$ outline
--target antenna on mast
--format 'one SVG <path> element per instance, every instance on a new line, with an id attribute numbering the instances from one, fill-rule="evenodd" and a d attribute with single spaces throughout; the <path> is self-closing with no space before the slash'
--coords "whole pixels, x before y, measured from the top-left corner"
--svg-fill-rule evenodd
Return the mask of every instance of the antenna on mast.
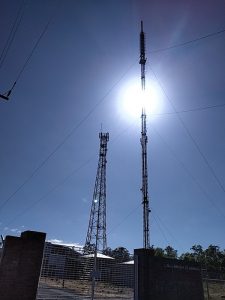
<path id="1" fill-rule="evenodd" d="M 141 64 L 141 82 L 142 90 L 145 90 L 145 65 L 147 60 L 145 56 L 145 35 L 143 31 L 143 21 L 141 21 L 141 25 L 140 40 L 140 57 L 139 64 Z"/>
<path id="2" fill-rule="evenodd" d="M 150 246 L 149 231 L 149 214 L 150 210 L 149 208 L 148 185 L 148 178 L 147 155 L 147 143 L 148 141 L 146 123 L 146 111 L 144 105 L 142 108 L 141 123 L 142 127 L 141 134 L 141 139 L 140 139 L 142 150 L 142 186 L 141 190 L 142 194 L 143 214 L 143 247 L 145 248 L 149 248 Z M 141 66 L 141 82 L 142 92 L 146 91 L 145 90 L 145 65 L 147 60 L 145 54 L 145 35 L 143 29 L 143 21 L 141 21 L 140 44 L 140 58 L 139 63 Z"/>

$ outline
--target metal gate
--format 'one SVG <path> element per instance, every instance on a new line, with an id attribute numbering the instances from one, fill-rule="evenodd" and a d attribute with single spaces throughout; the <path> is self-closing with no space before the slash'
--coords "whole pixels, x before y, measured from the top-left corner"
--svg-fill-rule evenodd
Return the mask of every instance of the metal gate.
<path id="1" fill-rule="evenodd" d="M 115 259 L 100 253 L 97 254 L 97 274 L 95 274 L 95 280 L 93 284 L 93 276 L 94 256 L 93 254 L 85 255 L 82 248 L 74 247 L 68 247 L 47 242 L 45 246 L 42 267 L 37 296 L 37 300 L 72 299 L 91 299 L 92 292 L 94 283 L 94 299 L 122 300 L 123 299 L 133 300 L 134 273 L 134 267 L 133 262 L 121 263 Z"/>

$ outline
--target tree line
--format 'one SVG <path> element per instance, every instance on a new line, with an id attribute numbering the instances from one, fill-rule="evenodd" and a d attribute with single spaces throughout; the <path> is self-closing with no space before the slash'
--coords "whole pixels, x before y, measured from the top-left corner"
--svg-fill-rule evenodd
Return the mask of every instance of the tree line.
<path id="1" fill-rule="evenodd" d="M 159 247 L 152 247 L 155 256 L 177 259 L 182 260 L 189 262 L 196 262 L 200 264 L 202 268 L 211 271 L 220 271 L 225 272 L 225 249 L 221 250 L 219 246 L 214 245 L 210 244 L 205 250 L 201 245 L 194 245 L 190 248 L 190 252 L 182 253 L 179 257 L 177 250 L 170 246 L 168 246 L 164 249 Z M 107 255 L 116 259 L 121 262 L 125 262 L 133 259 L 133 257 L 125 247 L 119 247 L 112 249 L 108 247 L 103 254 Z"/>

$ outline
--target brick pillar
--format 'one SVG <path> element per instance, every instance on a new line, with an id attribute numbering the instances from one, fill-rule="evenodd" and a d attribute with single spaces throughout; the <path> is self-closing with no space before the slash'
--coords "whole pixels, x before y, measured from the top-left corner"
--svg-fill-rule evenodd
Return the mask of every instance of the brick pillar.
<path id="1" fill-rule="evenodd" d="M 180 260 L 154 256 L 154 251 L 151 249 L 134 249 L 135 277 L 135 300 L 200 300 L 204 300 L 204 299 L 200 266 L 196 263 L 187 262 Z"/>
<path id="2" fill-rule="evenodd" d="M 6 236 L 1 263 L 0 264 L 0 300 L 35 300 L 36 296 L 42 260 L 46 234 L 44 233 L 32 231 L 26 231 L 21 234 L 21 237 Z"/>
<path id="3" fill-rule="evenodd" d="M 135 249 L 134 252 L 134 278 L 135 282 L 134 297 L 135 300 L 149 300 L 154 298 L 149 298 L 150 296 L 151 290 L 152 290 L 150 286 L 152 282 L 150 273 L 151 273 L 150 270 L 152 270 L 151 263 L 152 262 L 150 258 L 154 256 L 154 250 L 150 249 L 146 249 L 142 248 L 144 249 Z"/>

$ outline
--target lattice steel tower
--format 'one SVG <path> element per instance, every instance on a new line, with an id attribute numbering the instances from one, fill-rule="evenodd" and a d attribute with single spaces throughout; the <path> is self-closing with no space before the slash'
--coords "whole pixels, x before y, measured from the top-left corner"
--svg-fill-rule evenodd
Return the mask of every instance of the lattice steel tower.
<path id="1" fill-rule="evenodd" d="M 150 210 L 149 207 L 148 184 L 148 178 L 147 155 L 147 143 L 148 141 L 146 123 L 146 110 L 144 106 L 142 107 L 141 122 L 141 137 L 140 142 L 141 140 L 142 154 L 142 185 L 141 190 L 142 194 L 143 214 L 143 247 L 145 248 L 149 248 L 150 246 L 149 229 L 149 214 Z M 145 54 L 145 35 L 143 31 L 143 22 L 141 21 L 140 44 L 140 58 L 139 63 L 141 66 L 141 83 L 142 93 L 146 92 L 145 91 L 145 69 L 146 59 L 147 61 Z"/>
<path id="2" fill-rule="evenodd" d="M 109 140 L 109 133 L 99 133 L 100 143 L 99 158 L 94 190 L 91 210 L 90 215 L 89 224 L 86 239 L 85 246 L 86 252 L 91 252 L 93 253 L 97 251 L 102 251 L 107 248 L 106 225 L 106 167 L 107 159 L 106 161 L 107 147 L 107 143 Z"/>

